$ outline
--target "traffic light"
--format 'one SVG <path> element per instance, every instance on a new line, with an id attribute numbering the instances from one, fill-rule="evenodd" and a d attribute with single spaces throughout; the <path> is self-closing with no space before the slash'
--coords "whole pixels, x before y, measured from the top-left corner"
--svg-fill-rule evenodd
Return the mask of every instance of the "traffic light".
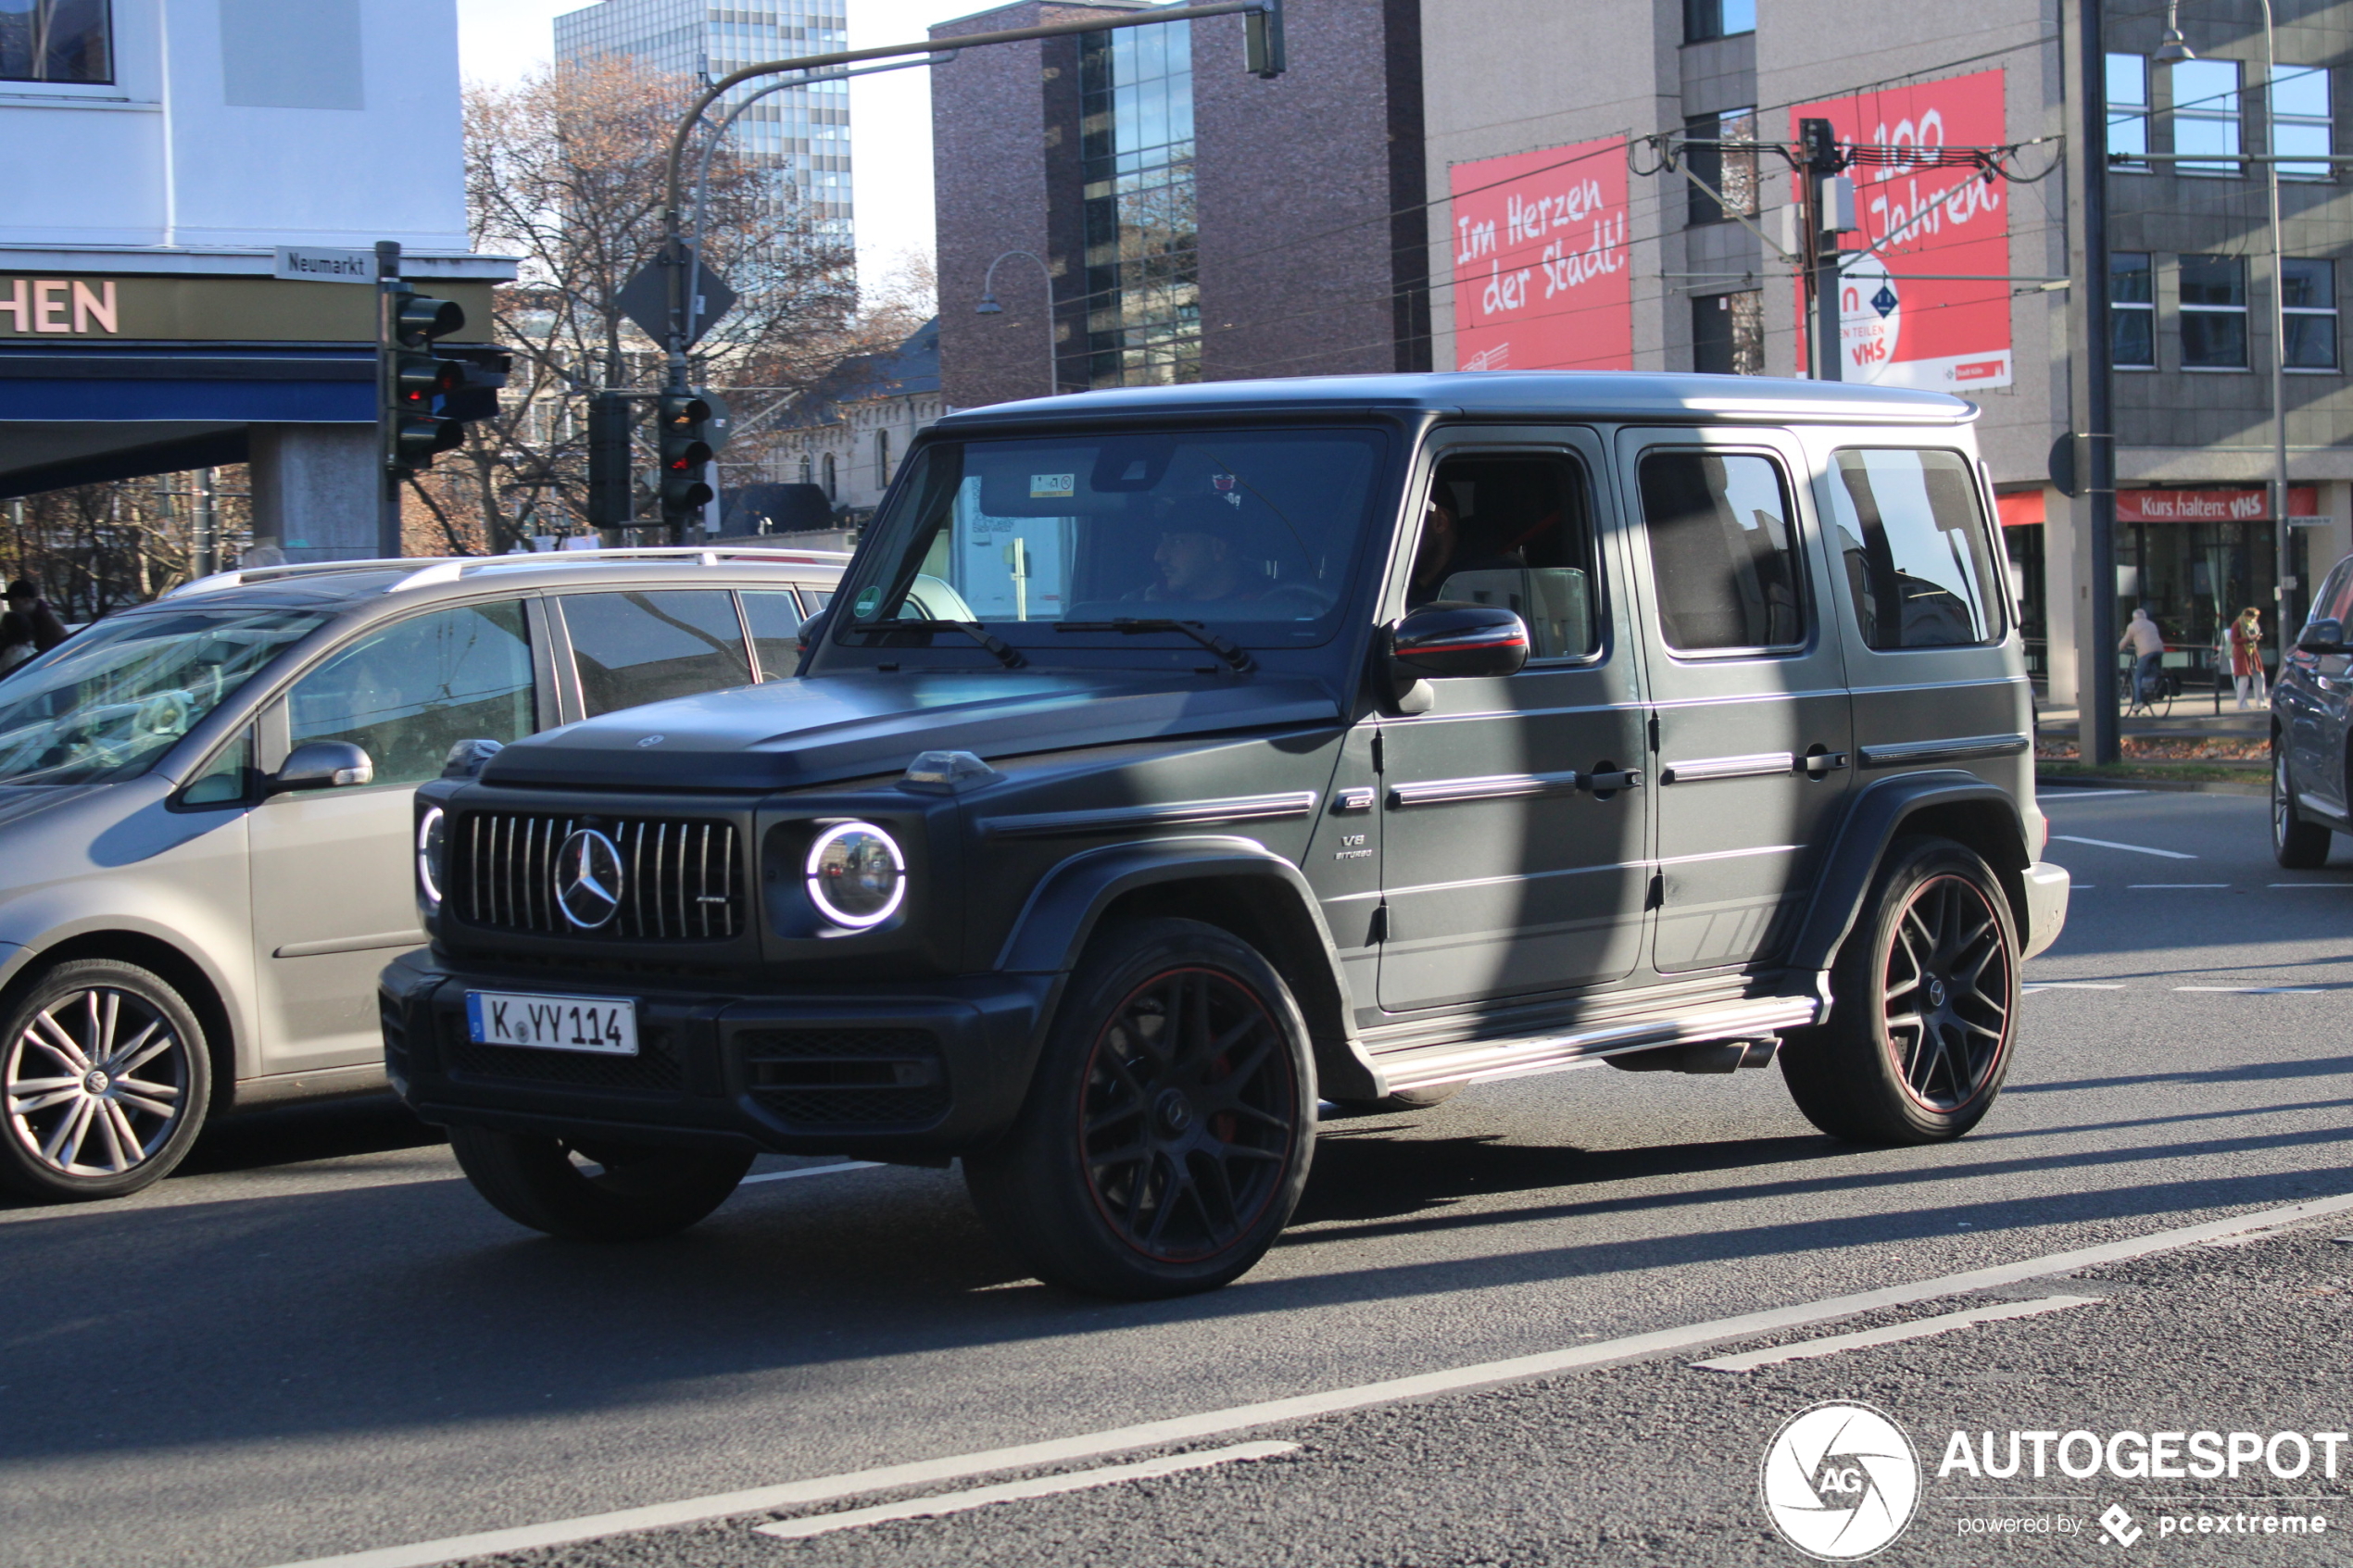
<path id="1" fill-rule="evenodd" d="M 618 529 L 630 525 L 634 513 L 631 453 L 632 445 L 631 397 L 625 394 L 607 391 L 592 395 L 588 411 L 588 522 L 598 529 Z"/>
<path id="2" fill-rule="evenodd" d="M 512 365 L 510 354 L 488 347 L 437 349 L 436 341 L 464 327 L 465 314 L 457 303 L 396 287 L 387 290 L 379 344 L 381 415 L 386 468 L 397 476 L 429 466 L 434 458 L 462 444 L 464 424 L 496 416 L 498 410 L 497 395 Z"/>
<path id="3" fill-rule="evenodd" d="M 697 520 L 714 494 L 706 478 L 706 468 L 712 456 L 709 424 L 714 412 L 710 402 L 693 393 L 665 393 L 661 398 L 658 422 L 660 499 L 662 521 L 677 537 Z"/>
<path id="4" fill-rule="evenodd" d="M 1265 0 L 1261 7 L 1245 13 L 1245 68 L 1248 72 L 1268 80 L 1283 75 L 1287 66 L 1284 34 L 1283 0 Z"/>

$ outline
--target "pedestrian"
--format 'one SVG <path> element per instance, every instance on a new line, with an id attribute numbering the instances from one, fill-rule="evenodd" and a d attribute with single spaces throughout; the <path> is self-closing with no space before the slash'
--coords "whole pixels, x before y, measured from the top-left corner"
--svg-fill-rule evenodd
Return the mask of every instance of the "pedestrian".
<path id="1" fill-rule="evenodd" d="M 70 633 L 41 596 L 37 580 L 19 578 L 9 584 L 6 592 L 6 611 L 0 613 L 0 671 L 4 671 L 63 643 Z"/>
<path id="2" fill-rule="evenodd" d="M 2250 707 L 2250 691 L 2255 707 L 2269 706 L 2262 650 L 2263 636 L 2259 608 L 2246 607 L 2229 628 L 2228 636 L 2237 709 L 2245 710 Z"/>
<path id="3" fill-rule="evenodd" d="M 2145 700 L 2161 671 L 2165 644 L 2162 633 L 2150 617 L 2145 607 L 2136 607 L 2119 646 L 2120 650 L 2128 648 L 2136 656 L 2133 678 L 2133 695 L 2136 700 Z"/>

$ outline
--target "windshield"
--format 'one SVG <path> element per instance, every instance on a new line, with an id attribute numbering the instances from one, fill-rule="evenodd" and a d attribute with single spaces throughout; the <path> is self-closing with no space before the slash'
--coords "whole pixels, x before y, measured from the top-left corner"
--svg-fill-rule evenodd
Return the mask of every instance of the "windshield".
<path id="1" fill-rule="evenodd" d="M 852 640 L 912 621 L 981 621 L 1010 641 L 1040 644 L 1020 634 L 1025 623 L 1104 626 L 1115 621 L 1174 620 L 1213 626 L 1238 641 L 1263 646 L 1319 643 L 1330 634 L 1354 564 L 1386 443 L 1375 430 L 1168 432 L 937 444 L 923 450 L 883 519 L 838 633 Z"/>
<path id="2" fill-rule="evenodd" d="M 190 609 L 131 614 L 98 622 L 0 681 L 0 784 L 88 784 L 130 776 L 144 770 L 279 651 L 321 623 L 319 614 L 282 610 Z"/>

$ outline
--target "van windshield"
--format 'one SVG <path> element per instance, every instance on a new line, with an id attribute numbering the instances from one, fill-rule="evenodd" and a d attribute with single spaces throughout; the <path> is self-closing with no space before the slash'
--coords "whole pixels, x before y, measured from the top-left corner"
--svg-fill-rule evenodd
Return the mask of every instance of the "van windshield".
<path id="1" fill-rule="evenodd" d="M 1169 431 L 937 444 L 924 449 L 898 488 L 848 600 L 838 634 L 887 633 L 911 622 L 976 621 L 1016 642 L 1025 623 L 1092 625 L 1123 621 L 1174 620 L 1208 625 L 1247 645 L 1315 644 L 1327 637 L 1347 591 L 1382 464 L 1386 438 L 1374 430 Z"/>
<path id="2" fill-rule="evenodd" d="M 0 784 L 59 784 L 104 782 L 140 773 L 280 651 L 321 624 L 323 616 L 311 612 L 190 608 L 133 613 L 98 622 L 0 680 Z"/>

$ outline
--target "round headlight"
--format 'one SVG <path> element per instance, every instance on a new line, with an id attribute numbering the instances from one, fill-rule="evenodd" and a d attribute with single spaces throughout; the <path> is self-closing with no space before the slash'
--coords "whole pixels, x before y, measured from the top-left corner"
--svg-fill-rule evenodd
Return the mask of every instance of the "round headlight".
<path id="1" fill-rule="evenodd" d="M 888 919 L 902 904 L 906 884 L 905 860 L 899 846 L 883 829 L 862 822 L 830 827 L 812 844 L 806 865 L 806 884 L 812 902 L 830 921 L 853 929 L 870 927 Z"/>
<path id="2" fill-rule="evenodd" d="M 440 807 L 430 808 L 419 822 L 416 866 L 420 890 L 428 904 L 437 908 L 441 901 L 446 858 L 445 812 Z"/>

